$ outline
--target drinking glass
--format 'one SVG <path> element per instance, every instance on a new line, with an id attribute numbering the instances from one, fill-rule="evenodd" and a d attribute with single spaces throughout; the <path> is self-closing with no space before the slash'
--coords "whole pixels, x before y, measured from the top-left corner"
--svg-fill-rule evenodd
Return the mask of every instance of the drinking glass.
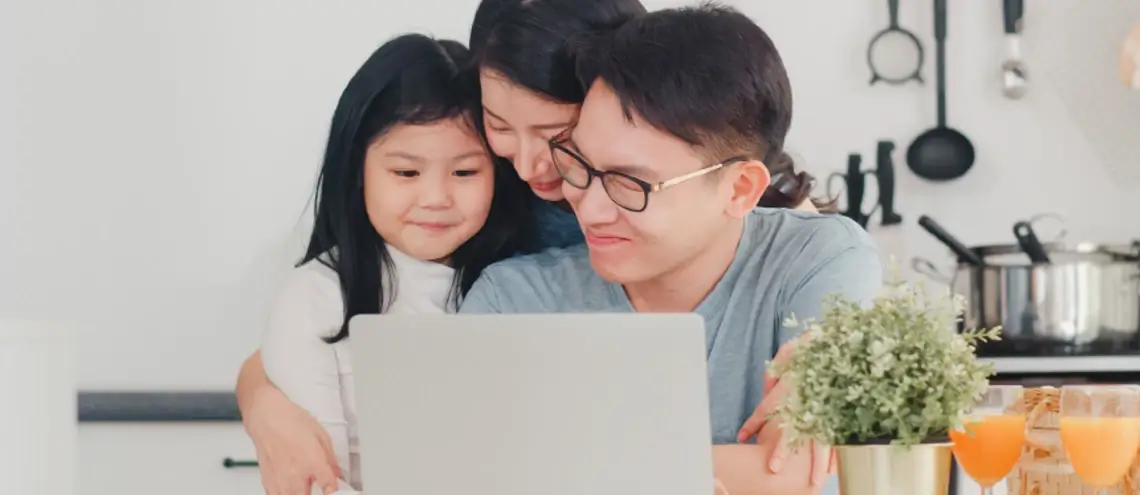
<path id="1" fill-rule="evenodd" d="M 1086 484 L 1097 488 L 1101 495 L 1107 495 L 1110 489 L 1119 483 L 1131 467 L 1140 447 L 1140 390 L 1132 386 L 1102 386 L 1064 386 L 1061 391 L 1060 434 L 1063 447 L 1077 476 Z"/>
<path id="2" fill-rule="evenodd" d="M 1016 408 L 1016 412 L 1011 411 L 1011 406 L 1022 400 L 1023 387 L 1012 385 L 992 385 L 968 414 L 964 426 L 964 431 L 950 431 L 953 454 L 963 469 L 980 487 L 983 495 L 992 495 L 994 486 L 1007 476 L 1020 458 L 1026 439 L 1026 415 L 1021 408 Z"/>

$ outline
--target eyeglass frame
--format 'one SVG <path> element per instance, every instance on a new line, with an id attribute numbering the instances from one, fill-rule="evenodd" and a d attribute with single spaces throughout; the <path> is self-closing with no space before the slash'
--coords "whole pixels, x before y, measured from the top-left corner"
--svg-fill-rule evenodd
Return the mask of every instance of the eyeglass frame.
<path id="1" fill-rule="evenodd" d="M 573 187 L 580 190 L 587 190 L 592 184 L 593 178 L 598 177 L 608 198 L 617 206 L 628 211 L 636 213 L 644 212 L 648 208 L 649 194 L 661 191 L 736 163 L 749 160 L 748 156 L 735 156 L 724 160 L 718 163 L 663 181 L 652 183 L 620 171 L 606 171 L 598 170 L 587 162 L 581 155 L 567 147 L 565 143 L 570 142 L 570 132 L 573 128 L 568 128 L 552 138 L 548 142 L 550 148 L 552 163 L 561 178 Z M 634 209 L 621 204 L 616 201 L 606 186 L 605 177 L 611 175 L 618 176 L 627 179 L 641 188 L 644 198 L 642 208 Z M 580 187 L 575 185 L 566 177 L 558 166 L 555 153 L 560 151 L 567 154 L 587 171 L 587 180 L 585 185 Z"/>

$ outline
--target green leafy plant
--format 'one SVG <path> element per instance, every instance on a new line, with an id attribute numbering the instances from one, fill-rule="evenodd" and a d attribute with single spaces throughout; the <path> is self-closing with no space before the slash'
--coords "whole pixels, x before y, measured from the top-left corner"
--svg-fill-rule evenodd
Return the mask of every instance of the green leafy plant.
<path id="1" fill-rule="evenodd" d="M 960 429 L 967 410 L 981 398 L 994 371 L 992 365 L 977 360 L 974 350 L 978 342 L 999 339 L 1000 329 L 956 331 L 966 305 L 964 298 L 946 292 L 942 297 L 928 298 L 922 285 L 917 289 L 895 277 L 869 307 L 834 296 L 825 303 L 823 315 L 818 321 L 789 321 L 785 324 L 802 328 L 806 335 L 798 341 L 791 359 L 772 366 L 772 372 L 792 385 L 775 413 L 782 418 L 785 434 L 795 447 L 810 439 L 830 445 L 852 445 L 886 443 L 908 446 L 945 438 L 951 429 Z"/>

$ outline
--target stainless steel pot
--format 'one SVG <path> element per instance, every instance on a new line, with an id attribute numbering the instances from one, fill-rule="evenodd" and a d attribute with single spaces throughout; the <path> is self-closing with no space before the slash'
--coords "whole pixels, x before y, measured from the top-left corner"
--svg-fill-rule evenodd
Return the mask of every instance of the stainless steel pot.
<path id="1" fill-rule="evenodd" d="M 1103 342 L 1131 342 L 1140 335 L 1140 254 L 1135 246 L 1110 246 L 1087 243 L 1068 245 L 1054 243 L 1044 245 L 1051 261 L 1047 264 L 1032 264 L 1019 245 L 984 246 L 971 248 L 984 262 L 981 266 L 961 262 L 948 281 L 954 292 L 967 298 L 969 304 L 963 320 L 967 328 L 989 328 L 1000 325 L 1006 340 L 1053 344 L 1082 345 Z M 938 277 L 931 263 L 917 258 L 915 270 Z"/>

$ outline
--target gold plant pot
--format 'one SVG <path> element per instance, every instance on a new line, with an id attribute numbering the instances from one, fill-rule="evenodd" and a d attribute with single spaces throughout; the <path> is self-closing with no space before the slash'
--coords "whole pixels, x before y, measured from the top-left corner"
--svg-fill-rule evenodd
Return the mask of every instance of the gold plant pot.
<path id="1" fill-rule="evenodd" d="M 948 491 L 952 458 L 951 443 L 918 444 L 909 448 L 886 445 L 857 445 L 837 447 L 840 495 L 946 495 Z"/>

